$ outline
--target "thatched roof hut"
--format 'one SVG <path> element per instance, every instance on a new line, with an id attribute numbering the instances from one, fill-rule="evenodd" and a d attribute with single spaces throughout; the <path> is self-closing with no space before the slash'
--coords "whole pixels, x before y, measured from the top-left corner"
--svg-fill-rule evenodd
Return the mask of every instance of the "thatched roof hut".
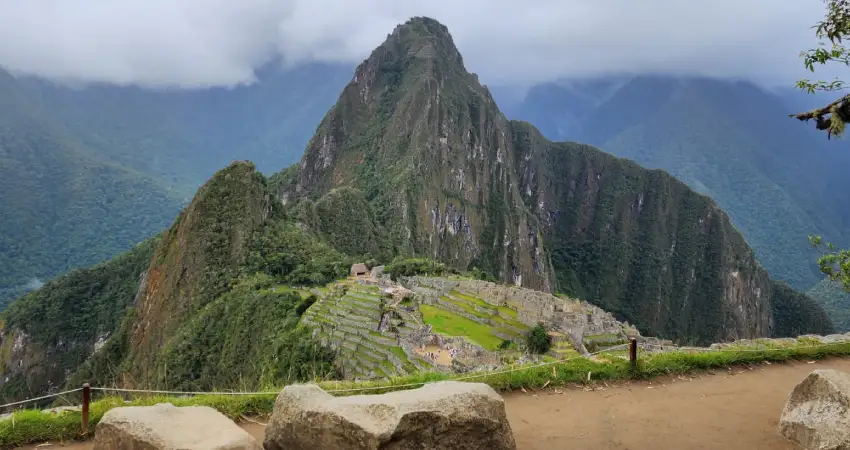
<path id="1" fill-rule="evenodd" d="M 369 271 L 366 265 L 361 263 L 356 263 L 358 264 L 354 264 L 351 266 L 350 275 L 353 276 L 363 276 L 367 275 Z"/>

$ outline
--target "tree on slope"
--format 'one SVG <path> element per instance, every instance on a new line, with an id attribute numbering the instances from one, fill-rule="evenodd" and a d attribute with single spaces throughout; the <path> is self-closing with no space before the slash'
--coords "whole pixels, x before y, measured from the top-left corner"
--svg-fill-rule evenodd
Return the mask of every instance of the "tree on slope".
<path id="1" fill-rule="evenodd" d="M 815 26 L 817 36 L 820 41 L 818 47 L 801 53 L 805 67 L 813 73 L 816 65 L 839 63 L 850 67 L 850 49 L 844 46 L 843 41 L 850 33 L 850 0 L 824 0 L 827 7 L 825 18 Z M 846 122 L 850 122 L 850 94 L 845 94 L 825 106 L 806 112 L 791 115 L 791 117 L 804 121 L 815 119 L 817 130 L 826 130 L 828 139 L 833 135 L 840 136 L 844 134 Z M 825 252 L 818 260 L 820 270 L 832 280 L 840 281 L 846 291 L 850 291 L 850 250 L 840 250 L 830 243 L 823 243 L 821 236 L 810 236 L 810 242 L 817 248 L 824 248 Z M 797 82 L 797 87 L 812 93 L 819 91 L 840 91 L 847 88 L 844 81 L 838 79 L 828 82 L 803 79 Z"/>

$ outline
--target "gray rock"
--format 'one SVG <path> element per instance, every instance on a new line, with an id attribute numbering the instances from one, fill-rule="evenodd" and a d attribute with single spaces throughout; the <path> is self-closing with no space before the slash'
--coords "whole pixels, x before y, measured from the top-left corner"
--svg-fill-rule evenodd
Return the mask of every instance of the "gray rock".
<path id="1" fill-rule="evenodd" d="M 287 386 L 278 396 L 270 422 L 266 430 L 264 449 L 271 450 L 352 449 L 375 450 L 439 449 L 448 450 L 514 450 L 516 446 L 506 415 L 503 399 L 488 385 L 479 383 L 439 382 L 426 385 L 419 389 L 376 395 L 334 397 L 314 385 Z"/>
<path id="2" fill-rule="evenodd" d="M 108 411 L 97 425 L 93 449 L 98 450 L 262 450 L 261 445 L 250 435 L 221 413 L 212 408 L 199 406 L 189 407 L 176 407 L 169 403 L 146 407 L 119 407 Z"/>
<path id="3" fill-rule="evenodd" d="M 815 370 L 796 386 L 789 397 L 781 416 L 779 427 L 783 436 L 809 450 L 834 450 L 850 448 L 850 374 L 833 370 Z"/>

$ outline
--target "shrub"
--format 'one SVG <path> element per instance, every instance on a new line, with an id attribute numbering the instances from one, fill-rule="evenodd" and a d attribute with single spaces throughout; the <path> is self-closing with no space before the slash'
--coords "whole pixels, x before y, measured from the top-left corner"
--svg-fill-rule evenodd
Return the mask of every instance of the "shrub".
<path id="1" fill-rule="evenodd" d="M 440 276 L 448 271 L 446 265 L 442 263 L 433 260 L 421 258 L 412 258 L 408 259 L 397 259 L 385 268 L 385 273 L 389 273 L 392 280 L 396 280 L 402 276 L 428 275 L 431 276 Z"/>
<path id="2" fill-rule="evenodd" d="M 548 352 L 551 346 L 551 341 L 544 324 L 538 324 L 528 332 L 527 344 L 529 349 L 532 353 L 541 354 Z"/>
<path id="3" fill-rule="evenodd" d="M 299 317 L 303 315 L 306 310 L 315 303 L 318 299 L 315 294 L 311 294 L 298 305 L 296 309 L 296 313 Z"/>
<path id="4" fill-rule="evenodd" d="M 485 281 L 497 283 L 498 281 L 494 276 L 487 272 L 476 267 L 473 267 L 469 272 L 469 276 L 475 279 Z"/>

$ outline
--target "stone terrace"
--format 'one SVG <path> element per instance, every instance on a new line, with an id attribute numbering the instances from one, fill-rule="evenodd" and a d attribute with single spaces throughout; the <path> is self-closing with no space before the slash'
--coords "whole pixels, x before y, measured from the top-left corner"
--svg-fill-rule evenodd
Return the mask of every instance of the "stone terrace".
<path id="1" fill-rule="evenodd" d="M 337 359 L 342 365 L 345 377 L 349 379 L 361 379 L 384 378 L 427 370 L 434 370 L 433 365 L 426 359 L 414 354 L 400 345 L 406 335 L 414 331 L 418 321 L 408 312 L 403 310 L 390 319 L 392 327 L 385 325 L 386 331 L 379 331 L 382 315 L 382 293 L 378 287 L 354 282 L 344 282 L 336 285 L 326 293 L 318 290 L 313 292 L 320 298 L 303 315 L 301 322 L 314 328 L 314 334 L 331 347 L 340 351 L 341 357 Z"/>

